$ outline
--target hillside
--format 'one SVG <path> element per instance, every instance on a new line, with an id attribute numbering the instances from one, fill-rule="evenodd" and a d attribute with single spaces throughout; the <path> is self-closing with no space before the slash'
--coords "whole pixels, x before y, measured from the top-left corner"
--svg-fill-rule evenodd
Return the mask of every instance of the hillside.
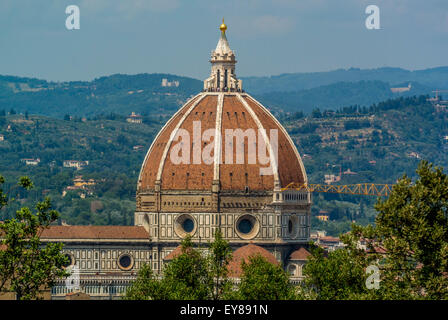
<path id="1" fill-rule="evenodd" d="M 122 116 L 98 117 L 94 120 L 78 121 L 67 121 L 38 116 L 28 116 L 12 115 L 4 117 L 0 115 L 0 135 L 4 135 L 4 141 L 0 141 L 0 172 L 7 180 L 5 187 L 12 197 L 18 198 L 22 204 L 30 204 L 48 194 L 54 201 L 55 206 L 62 214 L 62 219 L 72 224 L 132 224 L 135 207 L 135 195 L 136 183 L 142 161 L 153 139 L 166 119 L 161 122 L 153 121 L 148 124 L 128 124 Z M 26 196 L 16 187 L 17 178 L 22 175 L 29 175 L 35 183 L 35 189 Z M 84 189 L 70 190 L 66 188 L 74 185 L 74 179 L 80 175 L 84 180 L 95 179 L 96 185 Z M 81 170 L 63 167 L 64 160 L 88 161 L 88 165 Z M 17 209 L 18 202 L 1 213 L 2 217 L 10 215 Z M 38 165 L 27 165 L 22 159 L 40 159 Z M 62 196 L 65 190 L 67 195 Z"/>
<path id="2" fill-rule="evenodd" d="M 425 95 L 417 98 L 400 98 L 373 105 L 369 108 L 344 108 L 334 112 L 316 112 L 305 118 L 299 113 L 294 120 L 289 116 L 282 121 L 300 150 L 310 182 L 324 184 L 325 175 L 341 176 L 337 184 L 348 184 L 368 182 L 377 183 L 393 183 L 404 174 L 414 178 L 417 165 L 423 158 L 437 165 L 448 169 L 448 160 L 446 156 L 448 149 L 448 112 L 436 112 L 433 105 L 427 101 Z M 328 230 L 333 236 L 349 229 L 352 219 L 362 223 L 373 222 L 375 214 L 373 207 L 376 200 L 374 197 L 347 196 L 326 194 L 314 194 L 313 212 L 315 216 L 321 210 L 327 211 L 332 221 L 328 223 L 323 223 L 314 218 L 312 222 L 313 228 L 322 228 Z"/>
<path id="3" fill-rule="evenodd" d="M 125 115 L 135 112 L 145 115 L 167 116 L 175 111 L 189 98 L 202 90 L 202 81 L 190 78 L 167 74 L 147 74 L 127 75 L 115 74 L 90 81 L 50 82 L 44 80 L 0 75 L 0 109 L 47 116 L 61 119 L 66 115 L 85 117 L 92 117 L 96 115 L 113 113 Z M 397 68 L 359 69 L 338 70 L 326 72 L 286 74 L 268 77 L 243 77 L 243 86 L 245 90 L 274 110 L 294 112 L 298 111 L 309 112 L 315 108 L 337 108 L 349 105 L 357 105 L 368 106 L 386 99 L 412 95 L 430 94 L 432 90 L 448 88 L 448 67 L 411 71 Z M 400 93 L 392 93 L 390 87 L 407 87 L 411 83 L 411 91 Z M 169 85 L 162 86 L 162 79 L 166 79 Z"/>
<path id="4" fill-rule="evenodd" d="M 132 224 L 135 205 L 135 190 L 139 171 L 146 152 L 158 131 L 165 122 L 166 118 L 145 118 L 144 124 L 128 124 L 123 117 L 115 115 L 93 117 L 89 119 L 68 121 L 39 116 L 5 115 L 0 111 L 0 135 L 4 135 L 4 141 L 0 141 L 0 173 L 7 178 L 7 184 L 3 187 L 24 204 L 30 204 L 46 195 L 50 195 L 57 209 L 62 212 L 62 219 L 71 224 Z M 290 133 L 302 156 L 311 183 L 324 183 L 324 175 L 332 174 L 337 176 L 342 172 L 340 183 L 345 184 L 365 182 L 393 183 L 404 173 L 413 176 L 420 159 L 425 159 L 447 168 L 448 134 L 448 113 L 437 112 L 425 96 L 406 98 L 399 98 L 372 105 L 368 108 L 347 107 L 332 111 L 316 111 L 306 117 L 301 113 L 291 114 L 283 113 L 279 119 Z M 363 223 L 372 222 L 375 215 L 373 208 L 375 197 L 346 196 L 326 194 L 314 194 L 313 216 L 321 210 L 328 211 L 332 221 L 324 224 L 313 217 L 313 228 L 327 229 L 333 235 L 348 229 L 351 219 Z M 16 179 L 22 175 L 29 175 L 35 182 L 36 188 L 28 195 L 21 193 L 16 186 Z M 83 190 L 66 190 L 78 175 L 84 180 L 95 179 L 95 185 Z M 90 163 L 80 171 L 63 167 L 63 160 L 86 160 Z M 20 159 L 40 158 L 40 162 L 37 166 L 27 165 Z M 17 203 L 8 210 L 0 212 L 2 217 L 8 216 L 18 207 Z"/>
<path id="5" fill-rule="evenodd" d="M 327 109 L 337 109 L 344 106 L 353 105 L 368 106 L 388 99 L 417 95 L 430 94 L 432 89 L 418 83 L 412 83 L 410 90 L 402 93 L 393 93 L 389 84 L 385 82 L 376 80 L 377 81 L 339 82 L 310 89 L 296 91 L 282 92 L 272 92 L 256 95 L 256 98 L 275 111 L 295 112 L 300 111 L 307 113 L 311 112 L 314 108 Z M 397 84 L 397 87 L 407 87 L 409 83 Z"/>
<path id="6" fill-rule="evenodd" d="M 96 79 L 90 82 L 66 82 L 58 83 L 35 79 L 6 76 L 0 76 L 0 109 L 8 110 L 13 109 L 19 112 L 25 112 L 59 118 L 63 118 L 65 114 L 80 116 L 90 116 L 109 113 L 128 114 L 133 111 L 145 115 L 158 114 L 166 115 L 173 112 L 190 97 L 202 89 L 202 82 L 195 79 L 166 74 L 152 74 L 122 75 L 118 74 Z M 173 86 L 162 86 L 162 79 L 167 79 Z M 178 86 L 174 85 L 178 80 Z"/>
<path id="7" fill-rule="evenodd" d="M 361 69 L 357 68 L 341 69 L 326 72 L 298 73 L 283 74 L 275 76 L 263 77 L 243 77 L 243 82 L 246 90 L 254 94 L 261 94 L 269 92 L 290 91 L 296 91 L 309 89 L 341 82 L 378 81 L 386 82 L 392 86 L 405 83 L 413 82 L 436 89 L 448 88 L 448 67 L 443 67 L 412 71 L 399 68 L 384 67 L 375 69 Z"/>

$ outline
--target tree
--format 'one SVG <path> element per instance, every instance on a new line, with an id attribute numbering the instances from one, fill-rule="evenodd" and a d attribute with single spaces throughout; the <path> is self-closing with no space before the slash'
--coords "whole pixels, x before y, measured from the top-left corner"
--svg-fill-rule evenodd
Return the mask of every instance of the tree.
<path id="1" fill-rule="evenodd" d="M 388 199 L 379 199 L 375 207 L 378 212 L 375 226 L 369 225 L 365 227 L 353 224 L 351 232 L 342 236 L 345 247 L 330 253 L 325 257 L 321 251 L 315 250 L 304 271 L 306 277 L 304 293 L 319 299 L 448 299 L 448 177 L 442 169 L 422 160 L 417 170 L 418 178 L 414 183 L 407 176 L 403 176 L 394 187 Z M 367 279 L 366 267 L 373 264 L 379 267 L 379 288 L 367 290 L 365 283 Z M 367 248 L 360 248 L 361 239 Z"/>
<path id="2" fill-rule="evenodd" d="M 153 299 L 157 300 L 159 297 L 158 293 L 161 292 L 159 283 L 154 275 L 150 265 L 148 264 L 144 264 L 139 271 L 137 278 L 128 289 L 124 298 L 126 300 L 146 300 Z"/>
<path id="3" fill-rule="evenodd" d="M 322 114 L 319 108 L 316 108 L 312 110 L 311 117 L 314 118 L 322 118 Z"/>
<path id="4" fill-rule="evenodd" d="M 212 292 L 212 296 L 214 300 L 218 300 L 230 290 L 231 290 L 231 284 L 228 278 L 228 265 L 232 257 L 232 252 L 228 242 L 222 238 L 222 234 L 220 230 L 216 230 L 215 235 L 214 241 L 210 244 L 210 254 L 209 258 L 210 268 L 211 275 L 214 280 L 214 284 Z"/>
<path id="5" fill-rule="evenodd" d="M 382 281 L 386 285 L 403 289 L 413 297 L 423 297 L 431 299 L 448 299 L 448 279 L 446 275 L 448 271 L 448 177 L 440 167 L 434 167 L 426 161 L 422 161 L 419 165 L 417 171 L 419 178 L 413 183 L 407 176 L 403 176 L 394 187 L 390 196 L 385 200 L 379 200 L 375 207 L 378 212 L 375 228 L 360 229 L 360 232 L 376 243 L 380 243 L 387 252 L 382 269 Z"/>
<path id="6" fill-rule="evenodd" d="M 294 287 L 290 284 L 288 276 L 281 266 L 272 264 L 260 255 L 250 256 L 248 262 L 243 261 L 242 266 L 243 272 L 241 278 L 241 282 L 238 289 L 237 298 L 245 300 L 283 300 L 294 299 L 296 296 Z"/>
<path id="7" fill-rule="evenodd" d="M 182 253 L 166 265 L 163 273 L 163 277 L 161 281 L 161 289 L 165 294 L 165 298 L 172 300 L 205 300 L 211 297 L 211 289 L 213 285 L 213 279 L 209 271 L 207 260 L 198 249 L 193 248 L 193 244 L 189 235 L 182 242 Z"/>
<path id="8" fill-rule="evenodd" d="M 301 295 L 305 298 L 312 298 L 320 300 L 353 299 L 362 294 L 368 293 L 365 283 L 367 276 L 365 270 L 368 264 L 366 253 L 355 248 L 342 248 L 326 254 L 321 247 L 316 247 L 311 250 L 312 254 L 309 258 L 303 270 L 305 278 L 303 286 L 301 289 Z"/>
<path id="9" fill-rule="evenodd" d="M 48 197 L 42 202 L 37 202 L 35 214 L 28 207 L 24 207 L 17 211 L 15 218 L 4 220 L 0 225 L 0 234 L 2 235 L 0 255 L 0 292 L 15 292 L 17 299 L 34 299 L 39 298 L 39 294 L 43 288 L 51 287 L 57 279 L 68 275 L 63 267 L 67 262 L 67 257 L 61 252 L 62 248 L 62 243 L 50 243 L 43 245 L 40 240 L 40 236 L 44 229 L 57 219 L 59 215 L 57 211 L 51 209 L 51 203 Z M 29 190 L 33 187 L 32 182 L 26 177 L 21 177 L 19 184 L 22 188 Z M 8 197 L 0 188 L 0 210 L 8 204 Z M 4 183 L 4 178 L 0 175 L 0 185 Z"/>
<path id="10" fill-rule="evenodd" d="M 153 274 L 149 266 L 143 267 L 140 271 L 137 279 L 128 290 L 124 299 L 141 300 L 205 300 L 211 298 L 211 289 L 213 286 L 213 280 L 209 271 L 207 258 L 203 256 L 200 251 L 194 248 L 190 236 L 188 236 L 181 242 L 181 247 L 182 253 L 165 266 L 161 279 L 156 279 Z"/>

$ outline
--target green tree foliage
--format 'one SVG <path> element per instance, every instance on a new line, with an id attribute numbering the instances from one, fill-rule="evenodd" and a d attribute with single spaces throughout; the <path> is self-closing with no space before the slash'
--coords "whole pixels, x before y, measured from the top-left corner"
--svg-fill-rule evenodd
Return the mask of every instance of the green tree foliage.
<path id="1" fill-rule="evenodd" d="M 342 236 L 345 247 L 330 253 L 326 256 L 319 250 L 315 250 L 304 270 L 306 278 L 301 295 L 321 299 L 448 299 L 448 177 L 440 167 L 436 167 L 423 160 L 417 169 L 418 179 L 414 182 L 406 176 L 400 179 L 387 199 L 379 199 L 375 207 L 378 212 L 375 225 L 362 226 L 353 224 L 351 232 Z M 367 289 L 366 284 L 367 277 L 366 268 L 371 265 L 379 266 L 380 287 L 376 289 Z M 365 249 L 359 246 L 361 241 L 367 245 Z"/>
<path id="2" fill-rule="evenodd" d="M 210 248 L 209 262 L 211 275 L 214 281 L 212 296 L 214 300 L 220 299 L 224 295 L 230 290 L 231 286 L 230 280 L 228 278 L 228 265 L 231 260 L 232 256 L 232 251 L 229 245 L 228 241 L 223 239 L 221 231 L 217 230 L 215 233 L 215 240 L 211 243 Z"/>
<path id="3" fill-rule="evenodd" d="M 375 207 L 379 213 L 377 218 L 375 227 L 361 229 L 359 233 L 380 244 L 388 251 L 383 261 L 383 280 L 386 285 L 407 289 L 411 296 L 425 297 L 431 299 L 448 299 L 448 280 L 447 276 L 448 268 L 448 177 L 440 167 L 434 167 L 426 161 L 422 161 L 417 170 L 418 178 L 414 183 L 406 176 L 399 180 L 392 193 L 386 200 L 380 200 Z"/>
<path id="4" fill-rule="evenodd" d="M 295 298 L 295 290 L 289 281 L 289 277 L 280 265 L 274 265 L 266 260 L 265 258 L 259 255 L 249 257 L 249 262 L 243 261 L 242 266 L 243 273 L 241 277 L 241 282 L 238 289 L 237 296 L 239 299 L 248 300 L 286 300 Z"/>
<path id="5" fill-rule="evenodd" d="M 163 277 L 161 281 L 161 288 L 165 294 L 166 299 L 183 300 L 202 300 L 209 299 L 211 294 L 211 288 L 213 284 L 213 279 L 209 271 L 206 257 L 204 257 L 200 251 L 194 248 L 190 238 L 188 237 L 182 241 L 182 253 L 177 257 L 167 264 L 163 272 Z"/>
<path id="6" fill-rule="evenodd" d="M 1 242 L 0 259 L 0 292 L 15 292 L 18 299 L 34 299 L 39 298 L 39 294 L 42 289 L 51 287 L 56 279 L 67 275 L 63 267 L 67 259 L 62 253 L 62 243 L 50 243 L 43 245 L 40 240 L 40 236 L 43 230 L 58 218 L 58 212 L 52 209 L 50 199 L 46 198 L 43 202 L 37 202 L 35 214 L 27 207 L 23 207 L 18 210 L 14 218 L 4 220 L 0 225 Z M 28 190 L 34 186 L 27 177 L 22 177 L 18 185 Z M 8 205 L 8 198 L 0 188 L 0 209 Z M 4 178 L 0 175 L 0 185 L 4 183 Z"/>
<path id="7" fill-rule="evenodd" d="M 156 278 L 149 264 L 143 264 L 139 271 L 137 278 L 127 290 L 124 299 L 129 300 L 159 300 L 165 297 L 158 294 L 161 293 L 160 282 Z"/>
<path id="8" fill-rule="evenodd" d="M 365 270 L 368 265 L 369 260 L 365 251 L 357 249 L 354 245 L 327 253 L 320 247 L 316 247 L 311 250 L 312 254 L 309 258 L 303 270 L 305 278 L 303 286 L 300 289 L 300 295 L 304 298 L 308 298 L 322 300 L 349 299 L 353 299 L 368 293 L 365 283 L 367 277 Z"/>
<path id="9" fill-rule="evenodd" d="M 127 291 L 124 299 L 133 300 L 196 300 L 219 299 L 227 293 L 231 286 L 227 277 L 227 266 L 231 258 L 231 250 L 227 242 L 222 237 L 221 232 L 216 232 L 214 241 L 210 245 L 209 254 L 205 255 L 201 250 L 194 248 L 190 237 L 186 237 L 181 244 L 181 253 L 165 266 L 160 279 L 154 276 L 150 266 L 146 265 L 139 271 L 138 278 Z"/>
<path id="10" fill-rule="evenodd" d="M 201 300 L 236 299 L 253 300 L 262 299 L 266 300 L 281 299 L 292 299 L 296 297 L 295 289 L 289 282 L 289 278 L 280 265 L 273 265 L 264 258 L 260 256 L 251 257 L 248 263 L 243 262 L 242 266 L 243 272 L 241 283 L 237 285 L 228 278 L 228 265 L 232 256 L 230 248 L 227 241 L 223 240 L 221 233 L 219 231 L 215 233 L 215 240 L 210 244 L 208 256 L 193 246 L 190 236 L 182 241 L 182 253 L 166 265 L 160 278 L 155 277 L 149 265 L 144 266 L 139 272 L 137 279 L 127 291 L 124 299 L 133 300 L 157 300 L 161 299 L 190 300 Z"/>

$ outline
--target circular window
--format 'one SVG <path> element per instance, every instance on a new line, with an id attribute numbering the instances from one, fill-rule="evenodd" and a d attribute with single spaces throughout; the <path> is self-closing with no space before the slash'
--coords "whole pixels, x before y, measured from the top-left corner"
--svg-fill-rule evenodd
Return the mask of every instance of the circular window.
<path id="1" fill-rule="evenodd" d="M 236 221 L 236 232 L 240 238 L 245 239 L 251 239 L 255 237 L 258 233 L 259 231 L 259 223 L 255 216 L 246 214 L 239 217 Z"/>
<path id="2" fill-rule="evenodd" d="M 175 220 L 174 228 L 176 233 L 179 237 L 183 238 L 188 235 L 193 235 L 195 232 L 197 228 L 197 224 L 195 220 L 191 215 L 187 214 L 180 214 Z"/>
<path id="3" fill-rule="evenodd" d="M 123 270 L 130 270 L 133 266 L 133 258 L 128 254 L 122 254 L 118 259 L 118 266 Z"/>
<path id="4" fill-rule="evenodd" d="M 65 256 L 67 260 L 66 261 L 62 266 L 66 268 L 71 266 L 74 265 L 74 259 L 72 255 L 67 253 L 67 254 L 63 255 Z"/>
<path id="5" fill-rule="evenodd" d="M 239 222 L 238 227 L 238 229 L 241 233 L 246 234 L 250 233 L 252 230 L 254 226 L 251 220 L 247 219 L 243 219 Z"/>
<path id="6" fill-rule="evenodd" d="M 193 231 L 194 229 L 194 223 L 192 219 L 188 218 L 187 219 L 186 218 L 182 224 L 182 226 L 185 232 L 189 233 Z"/>

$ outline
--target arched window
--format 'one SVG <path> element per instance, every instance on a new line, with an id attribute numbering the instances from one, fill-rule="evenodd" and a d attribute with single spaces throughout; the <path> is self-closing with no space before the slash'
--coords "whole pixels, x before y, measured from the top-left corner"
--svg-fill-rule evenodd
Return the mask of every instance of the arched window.
<path id="1" fill-rule="evenodd" d="M 225 69 L 224 82 L 224 88 L 227 88 L 228 86 L 227 81 L 228 75 L 228 71 L 229 70 Z"/>
<path id="2" fill-rule="evenodd" d="M 296 275 L 296 269 L 297 271 L 296 265 L 292 264 L 291 263 L 288 267 L 288 273 L 292 276 Z"/>
<path id="3" fill-rule="evenodd" d="M 221 87 L 220 86 L 220 71 L 218 68 L 217 73 L 217 88 Z"/>

